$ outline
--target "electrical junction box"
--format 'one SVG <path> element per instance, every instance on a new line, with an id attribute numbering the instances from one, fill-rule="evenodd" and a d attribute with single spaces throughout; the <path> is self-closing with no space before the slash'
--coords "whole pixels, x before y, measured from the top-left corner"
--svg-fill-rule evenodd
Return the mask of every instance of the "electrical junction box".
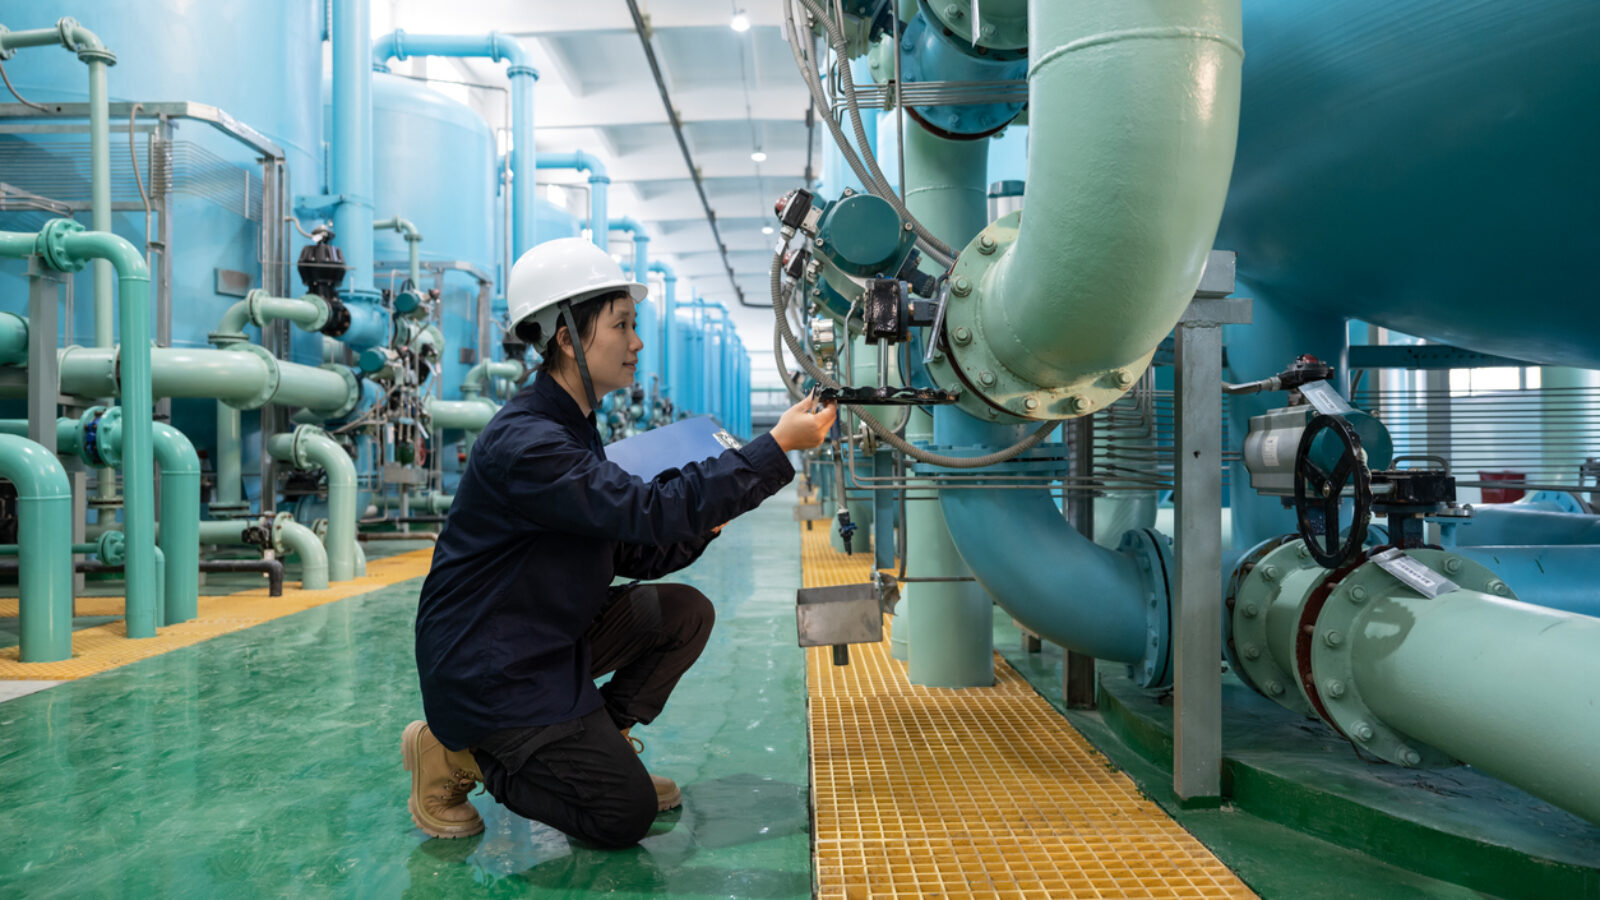
<path id="1" fill-rule="evenodd" d="M 643 432 L 607 445 L 604 450 L 607 459 L 644 481 L 650 481 L 663 471 L 714 458 L 729 450 L 742 446 L 742 442 L 726 431 L 711 416 L 699 416 Z"/>

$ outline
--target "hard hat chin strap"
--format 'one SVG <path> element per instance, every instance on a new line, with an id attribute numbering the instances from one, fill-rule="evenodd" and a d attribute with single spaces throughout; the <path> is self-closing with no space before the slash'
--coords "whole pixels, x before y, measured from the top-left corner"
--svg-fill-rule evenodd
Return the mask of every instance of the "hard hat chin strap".
<path id="1" fill-rule="evenodd" d="M 598 412 L 600 405 L 596 397 L 582 346 L 581 335 L 571 311 L 570 301 L 560 301 L 559 308 L 561 317 L 568 330 L 583 387 L 592 412 Z"/>

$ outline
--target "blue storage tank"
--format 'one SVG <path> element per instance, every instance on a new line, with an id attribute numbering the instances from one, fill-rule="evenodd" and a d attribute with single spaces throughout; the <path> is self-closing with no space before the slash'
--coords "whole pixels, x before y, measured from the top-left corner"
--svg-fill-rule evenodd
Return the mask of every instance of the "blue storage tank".
<path id="1" fill-rule="evenodd" d="M 323 4 L 317 0 L 290 0 L 269 4 L 197 4 L 184 0 L 155 0 L 134 4 L 85 3 L 68 0 L 0 0 L 0 23 L 14 30 L 48 27 L 70 15 L 99 36 L 118 59 L 107 73 L 110 101 L 191 101 L 216 106 L 281 147 L 286 154 L 289 196 L 319 193 L 322 138 L 320 99 Z M 239 297 L 217 293 L 217 269 L 240 271 L 259 287 L 260 166 L 254 153 L 198 121 L 174 120 L 172 267 L 172 345 L 207 347 L 206 335 Z M 88 134 L 69 135 L 0 135 L 0 179 L 26 189 L 31 182 L 89 203 Z M 20 94 L 36 102 L 86 102 L 87 67 L 63 47 L 22 49 L 7 65 L 7 73 Z M 139 204 L 139 193 L 131 176 L 126 118 L 112 117 L 113 203 Z M 92 281 L 88 268 L 74 278 L 74 308 L 70 330 L 63 324 L 62 342 L 93 344 Z M 204 450 L 212 441 L 215 405 L 210 401 L 173 401 L 175 422 Z M 25 314 L 27 292 L 22 261 L 0 263 L 0 308 Z M 141 247 L 145 240 L 144 212 L 115 212 L 113 230 Z M 34 230 L 51 215 L 38 212 L 0 212 L 0 230 Z M 320 364 L 320 335 L 296 334 L 291 355 L 298 362 Z M 142 134 L 137 141 L 144 180 L 151 178 Z M 248 203 L 253 222 L 240 214 L 252 189 L 258 195 Z M 76 219 L 88 226 L 92 220 L 86 208 Z M 289 261 L 303 242 L 296 235 Z M 245 428 L 251 432 L 255 416 L 247 414 Z M 247 449 L 260 443 L 246 437 Z"/>
<path id="2" fill-rule="evenodd" d="M 498 282 L 498 261 L 502 254 L 495 243 L 496 151 L 493 130 L 474 110 L 414 80 L 376 71 L 372 77 L 375 217 L 378 221 L 399 215 L 412 221 L 424 237 L 420 247 L 423 260 L 466 263 Z M 466 272 L 447 272 L 442 281 L 441 329 L 447 342 L 442 367 L 444 397 L 459 397 L 461 382 L 472 363 L 461 363 L 460 349 L 477 347 L 476 306 L 480 284 Z M 407 241 L 390 229 L 376 233 L 374 259 L 380 262 L 403 262 L 407 257 Z M 404 274 L 391 281 L 386 276 L 378 279 L 379 288 L 400 287 Z M 420 289 L 427 290 L 435 283 L 425 271 Z"/>
<path id="3" fill-rule="evenodd" d="M 1600 17 L 1592 0 L 1532 0 L 1524 3 L 1361 0 L 1314 4 L 1245 0 L 1242 110 L 1234 174 L 1216 246 L 1239 251 L 1238 274 L 1249 295 L 1275 306 L 1357 318 L 1411 334 L 1540 363 L 1600 368 L 1600 304 L 1593 302 L 1593 261 L 1600 258 L 1600 230 L 1595 223 L 1600 181 Z"/>

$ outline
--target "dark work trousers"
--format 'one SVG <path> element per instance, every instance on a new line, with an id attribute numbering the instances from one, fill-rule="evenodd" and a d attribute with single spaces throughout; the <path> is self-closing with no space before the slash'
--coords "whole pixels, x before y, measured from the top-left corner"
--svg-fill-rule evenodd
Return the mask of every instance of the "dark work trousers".
<path id="1" fill-rule="evenodd" d="M 615 671 L 614 678 L 600 689 L 606 705 L 590 714 L 558 724 L 496 731 L 474 749 L 489 794 L 512 811 L 602 847 L 619 848 L 633 845 L 646 834 L 658 810 L 652 779 L 619 728 L 650 722 L 660 713 L 673 688 L 703 650 L 714 621 L 714 606 L 697 589 L 677 584 L 637 584 L 619 591 L 588 631 L 594 678 Z"/>

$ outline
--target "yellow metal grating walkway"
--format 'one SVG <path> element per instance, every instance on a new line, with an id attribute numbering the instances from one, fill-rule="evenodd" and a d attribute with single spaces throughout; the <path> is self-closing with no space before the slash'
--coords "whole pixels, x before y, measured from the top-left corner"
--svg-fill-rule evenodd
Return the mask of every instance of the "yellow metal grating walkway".
<path id="1" fill-rule="evenodd" d="M 1249 898 L 1251 891 L 1197 840 L 1141 794 L 1128 776 L 1116 770 L 998 655 L 994 688 L 958 690 L 913 687 L 907 681 L 905 664 L 892 659 L 886 642 L 851 647 L 850 666 L 834 667 L 827 647 L 808 650 L 809 725 L 814 816 L 814 870 L 819 898 Z M 830 548 L 827 528 L 802 530 L 803 583 L 808 587 L 864 582 L 870 573 L 870 553 L 845 556 Z"/>
<path id="2" fill-rule="evenodd" d="M 299 590 L 287 583 L 282 597 L 270 597 L 266 586 L 225 595 L 200 597 L 198 615 L 194 620 L 160 628 L 155 638 L 127 640 L 124 621 L 117 621 L 73 632 L 71 659 L 50 663 L 20 663 L 18 646 L 0 648 L 0 680 L 70 680 L 85 677 L 304 610 L 371 591 L 428 573 L 432 555 L 429 547 L 369 561 L 366 575 L 322 590 Z M 122 597 L 83 597 L 75 601 L 76 616 L 123 615 Z M 0 598 L 0 617 L 17 617 L 18 598 Z"/>

